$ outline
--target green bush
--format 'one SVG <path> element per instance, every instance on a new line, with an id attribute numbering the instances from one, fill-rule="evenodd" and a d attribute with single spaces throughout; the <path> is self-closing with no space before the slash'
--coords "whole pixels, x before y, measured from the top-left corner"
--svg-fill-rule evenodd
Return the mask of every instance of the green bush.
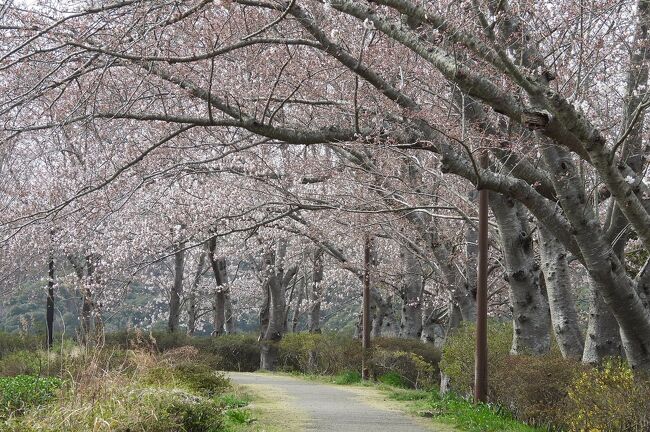
<path id="1" fill-rule="evenodd" d="M 471 323 L 463 323 L 460 327 L 454 330 L 446 340 L 439 366 L 441 371 L 450 378 L 450 388 L 461 395 L 472 394 L 474 374 L 475 330 L 475 325 Z M 510 323 L 504 323 L 490 322 L 488 326 L 488 370 L 493 371 L 502 369 L 509 354 L 512 342 L 512 327 Z"/>
<path id="2" fill-rule="evenodd" d="M 34 375 L 40 375 L 44 366 L 42 357 L 39 352 L 31 351 L 22 350 L 11 352 L 1 357 L 0 358 L 0 376 Z"/>
<path id="3" fill-rule="evenodd" d="M 192 432 L 218 432 L 222 430 L 223 420 L 222 413 L 215 401 L 207 400 L 192 403 L 183 401 L 175 401 L 168 409 L 168 411 L 178 424 L 183 426 L 183 431 Z"/>
<path id="4" fill-rule="evenodd" d="M 315 334 L 303 333 L 293 333 L 285 336 L 279 343 L 278 368 L 281 370 L 320 374 L 335 375 L 345 371 L 360 370 L 362 357 L 361 345 L 358 340 L 332 333 Z"/>
<path id="5" fill-rule="evenodd" d="M 439 375 L 436 363 L 430 363 L 417 354 L 411 352 L 399 351 L 391 351 L 381 348 L 375 348 L 369 363 L 372 375 L 376 377 L 382 382 L 400 387 L 409 387 L 417 389 L 430 389 L 437 385 Z"/>
<path id="6" fill-rule="evenodd" d="M 213 355 L 216 369 L 230 371 L 251 372 L 259 369 L 260 361 L 260 348 L 258 340 L 255 336 L 248 334 L 231 334 L 199 340 L 198 348 Z"/>
<path id="7" fill-rule="evenodd" d="M 620 359 L 612 359 L 604 363 L 602 367 L 587 370 L 575 377 L 568 390 L 568 399 L 563 411 L 566 427 L 572 431 L 596 432 L 601 431 L 629 431 L 640 432 L 650 430 L 650 380 L 635 376 L 629 366 Z"/>
<path id="8" fill-rule="evenodd" d="M 56 390 L 60 388 L 62 384 L 62 380 L 54 377 L 47 377 L 43 378 L 26 375 L 21 375 L 14 377 L 4 377 L 0 378 L 0 418 L 7 417 L 11 415 L 24 412 L 27 408 L 38 405 L 42 405 L 54 397 Z"/>
<path id="9" fill-rule="evenodd" d="M 171 366 L 163 364 L 146 370 L 145 374 L 141 381 L 146 384 L 161 386 L 180 386 L 200 395 L 208 397 L 212 397 L 222 392 L 231 386 L 229 380 L 221 373 L 216 372 L 206 365 L 198 363 L 182 363 Z"/>
<path id="10" fill-rule="evenodd" d="M 360 372 L 354 371 L 347 371 L 343 372 L 336 376 L 334 382 L 340 385 L 346 385 L 358 383 L 362 381 L 362 376 Z"/>
<path id="11" fill-rule="evenodd" d="M 15 351 L 28 350 L 35 350 L 43 347 L 44 338 L 32 335 L 13 333 L 0 332 L 0 359 Z"/>
<path id="12" fill-rule="evenodd" d="M 378 381 L 384 384 L 386 384 L 394 387 L 407 388 L 409 387 L 409 383 L 397 372 L 388 372 L 378 377 Z"/>

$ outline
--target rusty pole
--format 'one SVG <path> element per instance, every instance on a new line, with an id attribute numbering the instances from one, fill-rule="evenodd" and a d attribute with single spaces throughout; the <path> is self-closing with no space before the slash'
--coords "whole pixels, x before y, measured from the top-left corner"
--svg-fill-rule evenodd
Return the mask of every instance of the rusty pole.
<path id="1" fill-rule="evenodd" d="M 477 296 L 476 339 L 474 397 L 475 403 L 487 401 L 487 390 L 488 386 L 487 367 L 487 288 L 488 266 L 488 207 L 489 191 L 479 185 L 479 217 L 478 252 Z M 488 169 L 488 156 L 486 151 L 481 154 L 480 162 L 482 169 Z"/>

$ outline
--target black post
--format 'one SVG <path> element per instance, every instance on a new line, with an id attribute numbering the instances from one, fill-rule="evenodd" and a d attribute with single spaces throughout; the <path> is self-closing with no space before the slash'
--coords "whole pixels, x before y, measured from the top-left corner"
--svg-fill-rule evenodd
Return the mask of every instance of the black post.
<path id="1" fill-rule="evenodd" d="M 53 335 L 54 313 L 54 259 L 51 254 L 49 262 L 48 281 L 48 289 L 46 309 L 46 318 L 47 340 L 47 349 L 51 348 L 53 344 Z"/>

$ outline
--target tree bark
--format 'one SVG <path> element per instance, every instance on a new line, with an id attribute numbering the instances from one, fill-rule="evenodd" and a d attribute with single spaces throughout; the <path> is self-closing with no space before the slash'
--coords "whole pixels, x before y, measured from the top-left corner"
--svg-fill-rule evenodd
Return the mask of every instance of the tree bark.
<path id="1" fill-rule="evenodd" d="M 572 290 L 572 286 L 566 250 L 562 244 L 545 228 L 543 224 L 538 224 L 541 265 L 549 303 L 552 324 L 555 337 L 563 357 L 568 358 L 580 359 L 583 355 L 584 348 L 583 337 L 579 324 Z"/>
<path id="2" fill-rule="evenodd" d="M 187 332 L 189 336 L 194 335 L 196 328 L 196 323 L 198 319 L 198 313 L 199 315 L 197 300 L 197 291 L 200 284 L 200 281 L 204 271 L 205 263 L 205 257 L 206 253 L 202 252 L 199 257 L 196 270 L 191 289 L 188 295 L 188 325 Z"/>
<path id="3" fill-rule="evenodd" d="M 267 252 L 264 256 L 264 264 L 263 269 L 265 276 L 263 287 L 263 291 L 268 293 L 268 319 L 265 330 L 261 339 L 260 349 L 261 351 L 260 368 L 263 370 L 275 370 L 278 351 L 277 343 L 281 340 L 285 330 L 286 304 L 286 288 L 297 273 L 298 267 L 293 265 L 285 274 L 284 265 L 287 244 L 285 240 L 280 240 L 275 251 Z"/>
<path id="4" fill-rule="evenodd" d="M 216 284 L 213 305 L 213 336 L 219 336 L 224 334 L 226 322 L 227 278 L 227 270 L 225 258 L 218 258 L 215 256 L 216 250 L 216 236 L 208 240 L 208 256 L 213 272 Z"/>
<path id="5" fill-rule="evenodd" d="M 422 268 L 415 254 L 407 247 L 402 246 L 402 258 L 404 265 L 404 271 L 403 284 L 401 292 L 402 300 L 402 310 L 399 336 L 403 338 L 420 338 L 422 331 L 422 311 L 423 279 Z"/>
<path id="6" fill-rule="evenodd" d="M 169 309 L 168 332 L 173 333 L 177 332 L 179 328 L 180 315 L 181 311 L 181 298 L 183 291 L 183 278 L 185 254 L 185 242 L 183 240 L 177 244 L 177 249 L 174 255 L 174 281 L 171 289 L 169 303 Z"/>
<path id="7" fill-rule="evenodd" d="M 623 354 L 621 337 L 618 323 L 609 307 L 605 303 L 601 295 L 590 285 L 590 294 L 589 317 L 587 331 L 582 358 L 582 362 L 595 365 L 603 363 L 601 362 L 609 357 L 619 357 Z"/>
<path id="8" fill-rule="evenodd" d="M 623 345 L 628 361 L 632 368 L 650 372 L 650 314 L 643 304 L 633 283 L 627 275 L 625 269 L 610 245 L 606 243 L 600 224 L 590 207 L 585 205 L 586 199 L 584 190 L 580 188 L 581 183 L 576 178 L 575 168 L 570 156 L 566 150 L 553 145 L 544 146 L 543 152 L 546 165 L 553 173 L 552 179 L 567 217 L 571 221 L 580 250 L 595 290 L 610 308 L 620 327 Z M 598 307 L 598 298 L 594 303 Z"/>
<path id="9" fill-rule="evenodd" d="M 322 292 L 323 268 L 323 252 L 322 248 L 317 248 L 313 254 L 313 262 L 312 281 L 310 293 L 309 327 L 309 333 L 321 333 L 320 323 Z"/>
<path id="10" fill-rule="evenodd" d="M 548 303 L 541 290 L 539 267 L 535 260 L 531 231 L 527 221 L 528 215 L 526 210 L 520 203 L 500 194 L 490 193 L 490 202 L 498 227 L 503 250 L 506 272 L 506 277 L 509 284 L 513 319 L 513 335 L 512 354 L 540 354 L 550 351 L 550 315 Z"/>

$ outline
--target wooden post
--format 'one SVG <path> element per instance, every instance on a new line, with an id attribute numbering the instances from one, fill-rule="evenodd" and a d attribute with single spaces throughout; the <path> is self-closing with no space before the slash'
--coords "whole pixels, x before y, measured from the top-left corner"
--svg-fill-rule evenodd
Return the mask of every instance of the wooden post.
<path id="1" fill-rule="evenodd" d="M 475 403 L 483 402 L 487 402 L 487 390 L 488 386 L 487 367 L 487 288 L 488 266 L 488 208 L 489 190 L 482 188 L 479 191 L 479 225 L 478 246 L 479 252 L 478 263 L 477 286 L 477 310 L 476 333 L 475 370 L 474 395 Z M 488 156 L 485 150 L 481 155 L 480 166 L 484 169 L 488 169 Z"/>
<path id="2" fill-rule="evenodd" d="M 368 357 L 370 348 L 370 255 L 371 243 L 370 236 L 366 234 L 364 245 L 364 281 L 363 285 L 362 330 L 362 376 L 365 380 L 369 379 Z"/>
<path id="3" fill-rule="evenodd" d="M 54 259 L 52 255 L 50 255 L 49 263 L 48 280 L 48 287 L 46 309 L 47 349 L 51 348 L 53 344 L 53 335 L 54 313 Z"/>

